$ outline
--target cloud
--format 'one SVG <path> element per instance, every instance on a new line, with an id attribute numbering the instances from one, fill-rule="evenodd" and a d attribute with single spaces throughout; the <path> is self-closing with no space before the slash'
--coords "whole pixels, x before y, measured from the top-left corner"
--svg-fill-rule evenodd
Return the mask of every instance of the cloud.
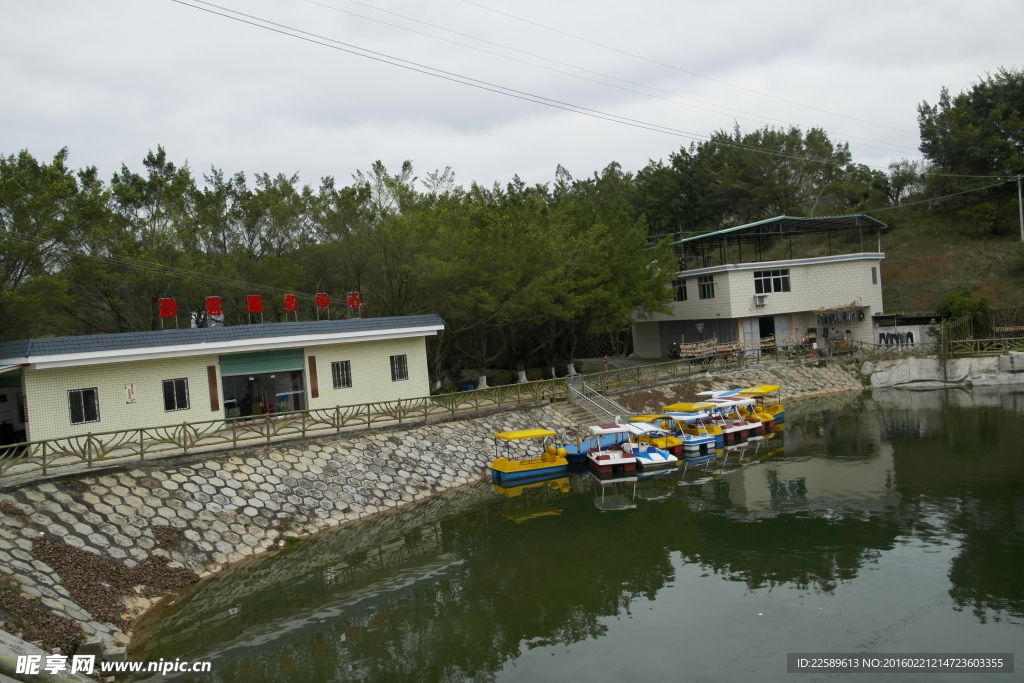
<path id="1" fill-rule="evenodd" d="M 147 150 L 163 143 L 175 161 L 188 159 L 197 174 L 214 165 L 227 171 L 300 173 L 306 183 L 331 174 L 343 182 L 378 158 L 393 166 L 412 158 L 420 173 L 452 165 L 460 182 L 505 183 L 516 173 L 529 183 L 550 181 L 559 162 L 580 177 L 616 161 L 631 171 L 667 155 L 690 140 L 596 120 L 453 83 L 287 37 L 163 0 L 141 3 L 124 0 L 52 0 L 46 3 L 8 3 L 0 36 L 0 69 L 6 101 L 0 112 L 0 154 L 27 148 L 41 159 L 68 145 L 75 166 L 97 165 L 106 177 L 125 163 L 136 169 Z M 824 127 L 837 140 L 849 135 L 856 161 L 884 167 L 894 158 L 916 156 L 916 104 L 935 100 L 943 84 L 957 92 L 998 66 L 1014 66 L 1017 26 L 1024 24 L 1024 5 L 999 1 L 981 14 L 958 2 L 938 1 L 922 6 L 873 1 L 837 6 L 809 2 L 684 4 L 650 0 L 626 6 L 604 0 L 551 3 L 484 0 L 480 3 L 616 48 L 611 50 L 523 23 L 457 0 L 422 5 L 384 0 L 365 0 L 367 4 L 611 76 L 716 104 L 670 103 L 474 51 L 334 11 L 303 0 L 219 0 L 220 4 L 297 28 L 489 82 L 615 114 L 704 134 L 738 124 L 748 130 L 770 122 Z M 316 1 L 531 62 L 543 61 L 342 0 Z M 601 82 L 605 77 L 547 63 Z M 663 65 L 672 65 L 716 79 L 700 78 Z"/>

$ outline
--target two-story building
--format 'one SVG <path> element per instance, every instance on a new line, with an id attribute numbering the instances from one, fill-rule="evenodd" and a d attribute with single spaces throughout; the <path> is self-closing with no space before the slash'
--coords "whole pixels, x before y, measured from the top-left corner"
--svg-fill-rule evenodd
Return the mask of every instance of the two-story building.
<path id="1" fill-rule="evenodd" d="M 673 243 L 681 255 L 681 268 L 672 284 L 673 296 L 670 313 L 649 312 L 633 326 L 634 349 L 638 356 L 646 358 L 667 357 L 672 345 L 690 343 L 716 338 L 719 342 L 753 342 L 774 335 L 781 345 L 795 339 L 852 339 L 873 342 L 872 317 L 883 310 L 880 265 L 885 254 L 881 253 L 880 234 L 885 224 L 863 214 L 822 218 L 780 217 L 692 237 Z M 824 235 L 815 242 L 819 250 L 831 251 L 832 234 L 842 232 L 847 242 L 854 233 L 860 238 L 853 242 L 861 247 L 856 253 L 815 255 L 802 258 L 762 259 L 771 248 L 776 255 L 795 239 L 806 235 Z M 864 251 L 865 232 L 869 242 L 878 247 L 877 251 Z"/>
<path id="2" fill-rule="evenodd" d="M 424 397 L 430 394 L 425 337 L 436 335 L 445 326 L 438 315 L 410 316 L 278 323 L 35 339 L 0 344 L 0 413 L 4 442 L 36 441 L 95 433 L 287 412 Z"/>

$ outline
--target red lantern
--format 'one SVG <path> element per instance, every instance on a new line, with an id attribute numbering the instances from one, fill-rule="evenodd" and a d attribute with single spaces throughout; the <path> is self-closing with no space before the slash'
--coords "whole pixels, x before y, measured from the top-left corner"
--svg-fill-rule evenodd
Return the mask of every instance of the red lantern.
<path id="1" fill-rule="evenodd" d="M 172 298 L 158 298 L 158 315 L 162 318 L 172 318 L 177 317 L 178 311 L 178 302 Z"/>
<path id="2" fill-rule="evenodd" d="M 247 309 L 249 314 L 262 313 L 264 310 L 262 296 L 260 295 L 247 295 Z"/>
<path id="3" fill-rule="evenodd" d="M 290 313 L 298 311 L 299 304 L 295 295 L 291 294 L 284 295 L 284 308 L 285 312 Z"/>
<path id="4" fill-rule="evenodd" d="M 362 305 L 362 301 L 358 292 L 348 292 L 347 306 L 350 308 L 358 308 Z"/>
<path id="5" fill-rule="evenodd" d="M 329 295 L 325 293 L 318 293 L 315 298 L 315 303 L 318 308 L 322 311 L 327 309 L 331 302 Z"/>
<path id="6" fill-rule="evenodd" d="M 223 302 L 221 297 L 212 296 L 205 299 L 205 310 L 209 317 L 223 316 Z"/>

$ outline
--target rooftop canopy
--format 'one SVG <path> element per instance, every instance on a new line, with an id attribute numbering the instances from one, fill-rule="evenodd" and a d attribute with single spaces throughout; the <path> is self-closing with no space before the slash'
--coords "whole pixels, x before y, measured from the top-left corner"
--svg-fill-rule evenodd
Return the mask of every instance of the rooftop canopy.
<path id="1" fill-rule="evenodd" d="M 718 249 L 722 264 L 732 257 L 729 250 L 732 245 L 737 249 L 737 262 L 743 262 L 743 246 L 748 245 L 748 260 L 762 261 L 764 253 L 774 242 L 788 239 L 792 258 L 792 238 L 805 235 L 858 231 L 862 252 L 864 244 L 864 233 L 874 231 L 877 235 L 888 226 L 882 222 L 864 214 L 845 215 L 816 218 L 781 216 L 682 239 L 671 244 L 683 258 L 700 256 L 703 260 Z M 831 237 L 828 248 L 831 254 Z"/>

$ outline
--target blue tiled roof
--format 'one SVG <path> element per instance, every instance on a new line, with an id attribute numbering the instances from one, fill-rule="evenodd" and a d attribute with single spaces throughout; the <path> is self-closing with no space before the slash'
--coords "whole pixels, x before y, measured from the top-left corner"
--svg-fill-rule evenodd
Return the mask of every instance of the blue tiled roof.
<path id="1" fill-rule="evenodd" d="M 240 340 L 316 335 L 334 335 L 444 325 L 443 320 L 436 314 L 425 315 L 319 321 L 273 323 L 207 328 L 192 328 L 139 332 L 30 339 L 0 344 L 0 359 L 12 359 L 63 354 L 136 349 L 207 343 L 219 343 Z"/>

